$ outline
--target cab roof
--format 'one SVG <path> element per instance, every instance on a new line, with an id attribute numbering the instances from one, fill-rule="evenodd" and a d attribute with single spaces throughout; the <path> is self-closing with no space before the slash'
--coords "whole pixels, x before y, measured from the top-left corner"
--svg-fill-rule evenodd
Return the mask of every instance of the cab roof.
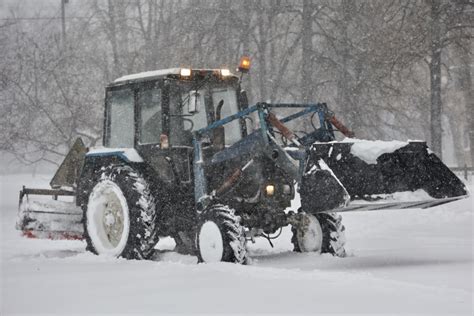
<path id="1" fill-rule="evenodd" d="M 179 78 L 181 75 L 181 71 L 185 68 L 170 68 L 168 69 L 164 69 L 144 72 L 133 74 L 123 76 L 115 80 L 111 85 L 121 84 L 126 83 L 146 81 L 163 78 Z M 221 69 L 191 69 L 191 80 L 194 74 L 204 75 L 213 74 L 217 76 L 221 75 Z M 231 77 L 238 78 L 235 74 L 231 73 L 225 77 Z"/>

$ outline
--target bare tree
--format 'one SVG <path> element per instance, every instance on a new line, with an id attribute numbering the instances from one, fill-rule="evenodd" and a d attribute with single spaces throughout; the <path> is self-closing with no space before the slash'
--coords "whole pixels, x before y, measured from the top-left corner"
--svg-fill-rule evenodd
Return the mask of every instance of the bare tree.
<path id="1" fill-rule="evenodd" d="M 472 111 L 472 64 L 473 4 L 466 0 L 390 0 L 363 0 L 359 1 L 337 0 L 179 0 L 88 0 L 87 5 L 68 3 L 68 46 L 62 50 L 60 40 L 61 28 L 57 19 L 30 21 L 16 19 L 17 13 L 0 26 L 0 150 L 12 153 L 27 164 L 42 160 L 58 163 L 76 137 L 81 135 L 88 145 L 99 145 L 101 137 L 104 86 L 122 74 L 172 67 L 234 67 L 243 53 L 252 57 L 251 74 L 243 82 L 251 101 L 284 101 L 327 102 L 361 138 L 402 138 L 429 139 L 434 150 L 440 155 L 443 147 L 442 141 L 443 113 L 446 120 L 462 120 L 461 124 L 450 124 L 458 157 L 462 156 L 461 138 L 470 139 L 471 154 L 474 140 Z M 455 63 L 460 63 L 462 99 L 466 105 L 456 107 L 450 99 L 456 86 L 449 82 Z M 302 131 L 311 127 L 306 121 L 296 127 Z"/>

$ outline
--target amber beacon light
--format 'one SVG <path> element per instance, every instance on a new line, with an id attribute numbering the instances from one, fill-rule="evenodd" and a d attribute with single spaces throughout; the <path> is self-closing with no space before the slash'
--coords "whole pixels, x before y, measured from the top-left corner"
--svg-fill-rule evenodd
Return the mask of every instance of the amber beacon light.
<path id="1" fill-rule="evenodd" d="M 247 73 L 249 71 L 250 67 L 250 58 L 247 56 L 243 56 L 240 61 L 239 65 L 238 70 L 243 73 Z"/>

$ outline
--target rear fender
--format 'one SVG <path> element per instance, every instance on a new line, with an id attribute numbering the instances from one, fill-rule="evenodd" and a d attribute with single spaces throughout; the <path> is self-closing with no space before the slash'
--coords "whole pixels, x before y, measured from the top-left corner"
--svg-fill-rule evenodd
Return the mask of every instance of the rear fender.
<path id="1" fill-rule="evenodd" d="M 113 164 L 126 164 L 138 169 L 142 169 L 144 164 L 142 157 L 138 154 L 136 150 L 132 148 L 122 148 L 118 149 L 110 148 L 105 148 L 101 149 L 91 150 L 85 155 L 84 164 L 78 184 L 76 204 L 79 206 L 87 202 L 87 198 L 91 189 L 96 183 L 99 172 L 104 168 Z"/>
<path id="2" fill-rule="evenodd" d="M 185 183 L 177 185 L 172 181 L 164 181 L 149 163 L 140 156 L 136 151 L 119 149 L 107 151 L 103 150 L 99 152 L 91 152 L 86 155 L 83 171 L 81 175 L 77 192 L 77 197 L 76 202 L 78 206 L 87 205 L 89 194 L 99 179 L 102 170 L 111 165 L 117 164 L 128 165 L 141 174 L 149 184 L 153 194 L 160 205 L 160 218 L 165 218 L 168 220 L 159 222 L 161 233 L 165 235 L 170 234 L 173 229 L 184 230 L 192 226 L 195 221 L 195 213 L 189 210 L 194 210 L 194 202 L 191 184 Z"/>

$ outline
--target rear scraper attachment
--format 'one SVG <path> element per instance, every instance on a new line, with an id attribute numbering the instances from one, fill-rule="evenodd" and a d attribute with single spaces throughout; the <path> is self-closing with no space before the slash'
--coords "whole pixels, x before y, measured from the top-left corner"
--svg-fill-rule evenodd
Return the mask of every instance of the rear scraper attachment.
<path id="1" fill-rule="evenodd" d="M 19 210 L 16 228 L 22 232 L 24 236 L 31 238 L 64 239 L 82 239 L 83 235 L 83 226 L 82 222 L 83 214 L 81 208 L 75 205 L 75 189 L 82 167 L 85 155 L 87 150 L 80 138 L 78 138 L 60 166 L 50 183 L 51 189 L 35 189 L 22 187 L 19 197 Z M 66 196 L 73 201 L 68 202 L 64 201 L 58 201 L 58 196 Z M 42 196 L 42 198 L 33 198 L 31 196 Z"/>
<path id="2" fill-rule="evenodd" d="M 34 238 L 59 239 L 82 239 L 83 232 L 82 217 L 82 212 L 81 208 L 76 206 L 74 202 L 57 201 L 57 196 L 73 196 L 75 192 L 63 190 L 33 189 L 24 188 L 20 193 L 20 199 L 19 210 L 16 228 L 21 231 L 25 237 Z M 56 199 L 50 199 L 36 200 L 30 199 L 30 195 L 51 195 Z"/>

